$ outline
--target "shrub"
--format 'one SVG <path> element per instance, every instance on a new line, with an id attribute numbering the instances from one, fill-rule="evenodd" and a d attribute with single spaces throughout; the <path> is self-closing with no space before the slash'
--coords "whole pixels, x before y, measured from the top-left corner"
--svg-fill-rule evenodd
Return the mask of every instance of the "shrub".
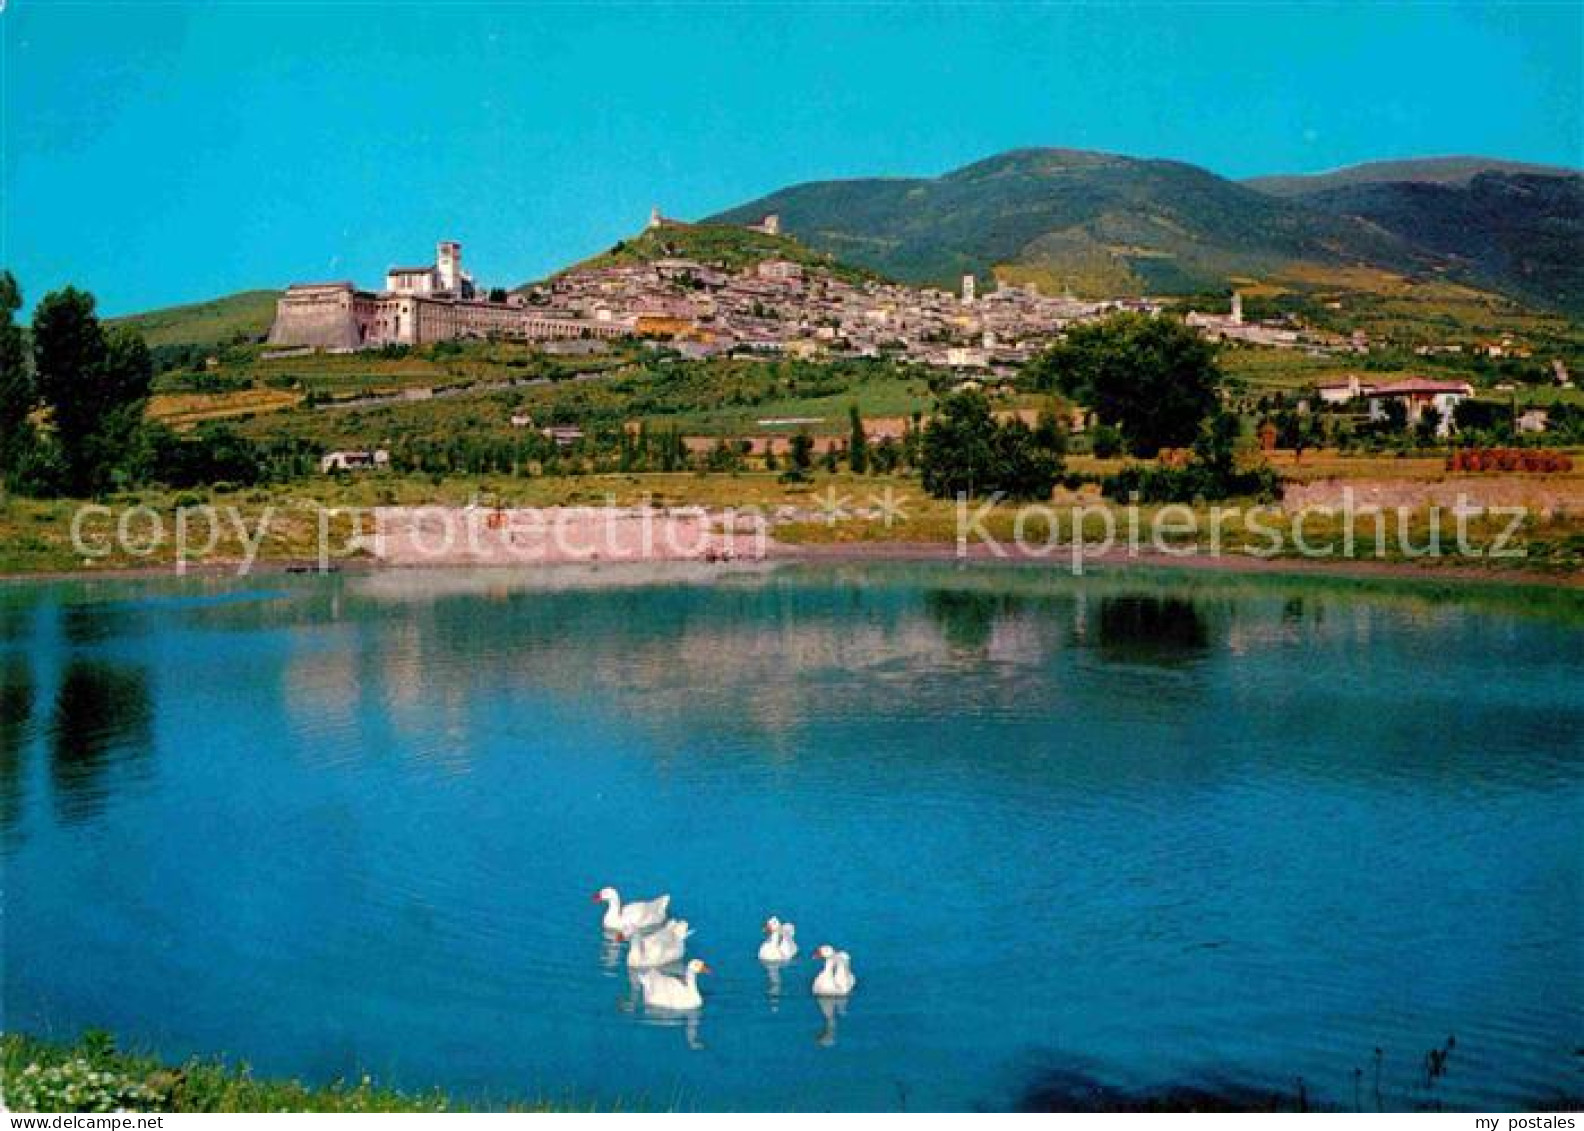
<path id="1" fill-rule="evenodd" d="M 1135 501 L 1147 504 L 1182 503 L 1238 497 L 1247 497 L 1267 501 L 1280 500 L 1282 489 L 1280 478 L 1273 469 L 1263 464 L 1255 468 L 1227 473 L 1218 473 L 1201 461 L 1196 460 L 1182 467 L 1168 467 L 1144 464 L 1130 464 L 1102 481 L 1102 492 L 1106 497 L 1119 502 Z"/>
<path id="2" fill-rule="evenodd" d="M 1114 426 L 1102 424 L 1095 427 L 1091 434 L 1091 450 L 1094 456 L 1107 459 L 1115 457 L 1122 453 L 1123 443 L 1121 434 Z"/>
<path id="3" fill-rule="evenodd" d="M 1448 455 L 1445 466 L 1448 471 L 1467 472 L 1506 472 L 1565 473 L 1573 470 L 1573 462 L 1569 456 L 1561 452 L 1510 448 L 1457 449 Z"/>
<path id="4" fill-rule="evenodd" d="M 148 1086 L 143 1079 L 124 1071 L 115 1061 L 113 1041 L 105 1034 L 88 1033 L 83 1040 L 80 1053 L 64 1058 L 32 1057 L 23 1065 L 6 1064 L 5 1101 L 12 1110 L 36 1112 L 107 1112 L 160 1110 L 164 1098 Z"/>
<path id="5" fill-rule="evenodd" d="M 161 425 L 145 425 L 144 432 L 146 447 L 147 475 L 173 488 L 190 488 L 224 481 L 230 484 L 254 485 L 264 477 L 260 452 L 255 444 L 227 425 L 204 425 L 185 438 Z"/>

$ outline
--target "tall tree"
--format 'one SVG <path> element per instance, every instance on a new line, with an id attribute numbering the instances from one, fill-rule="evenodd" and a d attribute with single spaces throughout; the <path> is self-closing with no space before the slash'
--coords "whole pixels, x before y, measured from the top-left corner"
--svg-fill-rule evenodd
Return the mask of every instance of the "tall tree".
<path id="1" fill-rule="evenodd" d="M 28 370 L 22 327 L 14 320 L 22 302 L 20 289 L 12 273 L 4 270 L 0 275 L 0 479 L 11 483 L 31 443 L 32 437 L 29 417 L 36 404 L 36 394 L 32 377 Z"/>
<path id="2" fill-rule="evenodd" d="M 1011 498 L 1027 500 L 1048 498 L 1061 469 L 1061 460 L 1020 418 L 998 425 L 983 393 L 973 390 L 949 395 L 941 404 L 941 413 L 923 432 L 920 467 L 924 489 L 935 497 L 972 496 L 1001 492 Z"/>
<path id="3" fill-rule="evenodd" d="M 1199 434 L 1200 424 L 1218 408 L 1222 374 L 1216 362 L 1215 347 L 1182 322 L 1170 317 L 1123 313 L 1102 321 L 1073 327 L 1065 339 L 1041 356 L 1032 366 L 1031 377 L 1037 386 L 1057 389 L 1094 410 L 1102 421 L 1120 429 L 1134 455 L 1150 458 L 1164 447 L 1187 447 Z"/>
<path id="4" fill-rule="evenodd" d="M 864 474 L 869 468 L 869 450 L 863 422 L 858 405 L 852 404 L 849 410 L 850 430 L 849 453 L 849 465 L 854 474 Z"/>
<path id="5" fill-rule="evenodd" d="M 807 432 L 801 431 L 792 437 L 790 444 L 790 451 L 793 471 L 800 475 L 805 475 L 811 470 L 813 458 L 814 440 Z"/>
<path id="6" fill-rule="evenodd" d="M 45 296 L 35 312 L 33 323 L 34 366 L 39 394 L 50 410 L 61 453 L 66 489 L 75 494 L 94 494 L 107 487 L 130 453 L 131 441 L 140 425 L 152 378 L 152 359 L 142 338 L 129 330 L 115 329 L 107 333 L 96 316 L 93 296 L 70 287 Z"/>

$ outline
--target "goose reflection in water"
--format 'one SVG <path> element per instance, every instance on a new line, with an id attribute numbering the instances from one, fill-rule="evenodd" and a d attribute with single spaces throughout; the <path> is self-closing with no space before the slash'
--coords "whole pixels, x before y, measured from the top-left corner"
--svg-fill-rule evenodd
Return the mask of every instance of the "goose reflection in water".
<path id="1" fill-rule="evenodd" d="M 629 975 L 630 994 L 618 1003 L 618 1008 L 621 1012 L 634 1015 L 644 1024 L 665 1028 L 681 1028 L 688 1048 L 696 1051 L 706 1048 L 701 1037 L 702 1008 L 683 1010 L 670 1009 L 644 1004 L 640 972 L 632 971 Z"/>
<path id="2" fill-rule="evenodd" d="M 689 1010 L 676 1010 L 644 1005 L 642 979 L 649 971 L 627 969 L 628 993 L 617 1000 L 617 1008 L 620 1013 L 631 1015 L 644 1023 L 667 1028 L 680 1027 L 684 1030 L 684 1039 L 690 1049 L 699 1050 L 706 1048 L 700 1036 L 701 1008 Z M 682 966 L 678 964 L 664 972 L 675 975 L 682 971 Z"/>
<path id="3" fill-rule="evenodd" d="M 619 1012 L 636 1015 L 642 1002 L 642 988 L 639 979 L 640 971 L 628 969 L 627 974 L 628 994 L 617 999 L 617 1008 Z"/>
<path id="4" fill-rule="evenodd" d="M 780 1000 L 782 993 L 781 964 L 779 963 L 763 962 L 766 975 L 766 996 L 772 1013 L 778 1012 Z"/>
<path id="5" fill-rule="evenodd" d="M 845 1016 L 849 999 L 845 997 L 823 996 L 815 996 L 815 1001 L 824 1019 L 824 1025 L 815 1038 L 816 1044 L 824 1048 L 834 1047 L 837 1042 L 838 1020 Z"/>
<path id="6" fill-rule="evenodd" d="M 604 933 L 601 938 L 600 953 L 600 965 L 604 970 L 614 973 L 622 963 L 623 943 L 619 935 Z"/>

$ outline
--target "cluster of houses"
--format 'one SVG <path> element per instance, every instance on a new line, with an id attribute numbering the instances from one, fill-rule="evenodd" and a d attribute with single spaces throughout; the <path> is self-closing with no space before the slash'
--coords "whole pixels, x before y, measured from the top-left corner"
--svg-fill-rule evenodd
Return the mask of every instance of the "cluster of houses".
<path id="1" fill-rule="evenodd" d="M 1452 432 L 1455 407 L 1475 394 L 1470 382 L 1458 380 L 1438 380 L 1416 376 L 1380 382 L 1368 381 L 1354 374 L 1341 379 L 1320 384 L 1316 391 L 1321 404 L 1341 408 L 1356 406 L 1366 413 L 1369 420 L 1378 422 L 1387 418 L 1389 403 L 1401 404 L 1405 423 L 1416 427 L 1431 413 L 1436 424 L 1436 435 L 1445 437 Z M 1513 417 L 1515 430 L 1521 434 L 1538 434 L 1546 432 L 1550 424 L 1548 411 L 1543 407 L 1530 407 Z"/>
<path id="2" fill-rule="evenodd" d="M 1137 300 L 1090 301 L 1041 294 L 1037 288 L 1003 285 L 981 296 L 974 275 L 964 275 L 959 293 L 869 280 L 852 280 L 786 259 L 768 259 L 736 271 L 682 257 L 669 259 L 583 268 L 561 274 L 527 293 L 528 306 L 556 319 L 603 326 L 619 326 L 634 336 L 669 339 L 684 356 L 701 357 L 737 353 L 772 354 L 804 358 L 891 356 L 954 369 L 1010 371 L 1029 359 L 1066 325 L 1123 308 L 1155 310 L 1158 304 Z"/>
<path id="3" fill-rule="evenodd" d="M 1242 293 L 1234 290 L 1227 315 L 1189 310 L 1184 321 L 1210 340 L 1279 349 L 1301 349 L 1314 353 L 1370 353 L 1369 335 L 1360 329 L 1346 336 L 1306 325 L 1291 314 L 1276 319 L 1252 320 L 1245 317 Z"/>
<path id="4" fill-rule="evenodd" d="M 441 240 L 434 264 L 390 268 L 381 291 L 360 290 L 350 281 L 295 283 L 280 298 L 268 343 L 282 352 L 303 349 L 345 351 L 469 338 L 591 344 L 626 337 L 669 340 L 685 355 L 702 356 L 738 352 L 808 357 L 887 356 L 967 370 L 1010 370 L 1025 362 L 1067 324 L 1121 309 L 1159 310 L 1159 304 L 1137 298 L 1097 302 L 1041 294 L 1037 288 L 1002 285 L 980 296 L 975 276 L 964 275 L 960 292 L 857 279 L 773 257 L 737 271 L 685 258 L 572 269 L 525 293 L 483 292 L 462 268 L 461 244 Z M 779 227 L 768 218 L 750 230 L 774 235 Z M 686 227 L 655 215 L 649 227 Z"/>
<path id="5" fill-rule="evenodd" d="M 1322 404 L 1334 406 L 1364 405 L 1371 422 L 1387 419 L 1389 404 L 1394 402 L 1402 406 L 1405 422 L 1411 426 L 1418 426 L 1428 414 L 1433 414 L 1438 437 L 1448 435 L 1453 427 L 1453 413 L 1458 403 L 1474 395 L 1473 385 L 1465 381 L 1447 381 L 1418 377 L 1412 377 L 1376 383 L 1364 380 L 1356 375 L 1317 385 L 1317 394 Z"/>

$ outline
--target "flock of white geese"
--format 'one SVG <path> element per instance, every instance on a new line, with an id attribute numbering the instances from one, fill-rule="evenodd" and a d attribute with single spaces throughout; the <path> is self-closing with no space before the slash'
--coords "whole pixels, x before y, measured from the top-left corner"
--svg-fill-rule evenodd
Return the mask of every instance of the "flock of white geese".
<path id="1" fill-rule="evenodd" d="M 697 1010 L 704 1004 L 697 977 L 712 972 L 707 964 L 696 957 L 683 964 L 680 975 L 663 970 L 683 963 L 692 930 L 687 921 L 669 917 L 670 895 L 662 895 L 650 900 L 624 902 L 616 889 L 607 886 L 592 896 L 594 901 L 605 905 L 601 927 L 619 942 L 627 943 L 626 965 L 635 972 L 645 1008 L 682 1012 Z M 824 965 L 811 984 L 812 993 L 819 999 L 845 999 L 857 986 L 849 953 L 823 944 L 811 956 Z M 799 953 L 795 925 L 772 916 L 763 923 L 765 938 L 758 951 L 759 960 L 775 969 L 795 959 Z"/>

